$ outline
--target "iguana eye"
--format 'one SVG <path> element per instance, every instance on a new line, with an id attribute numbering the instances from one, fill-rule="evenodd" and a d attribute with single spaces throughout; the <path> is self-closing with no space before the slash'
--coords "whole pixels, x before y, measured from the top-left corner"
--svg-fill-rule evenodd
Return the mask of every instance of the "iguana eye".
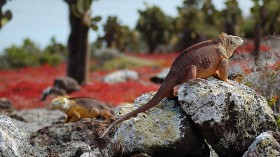
<path id="1" fill-rule="evenodd" d="M 59 104 L 59 102 L 53 102 L 54 106 L 55 105 Z"/>

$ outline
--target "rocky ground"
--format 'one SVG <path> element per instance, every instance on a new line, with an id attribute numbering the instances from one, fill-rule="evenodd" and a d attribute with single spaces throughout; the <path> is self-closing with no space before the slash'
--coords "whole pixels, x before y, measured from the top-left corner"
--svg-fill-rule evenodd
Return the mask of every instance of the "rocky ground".
<path id="1" fill-rule="evenodd" d="M 63 113 L 57 110 L 53 110 L 49 108 L 42 108 L 23 110 L 15 110 L 12 103 L 7 99 L 5 98 L 0 98 L 0 115 L 6 115 L 10 117 L 12 121 L 18 128 L 22 130 L 29 135 L 30 134 L 37 131 L 39 129 L 43 128 L 43 127 L 51 125 L 53 122 L 62 121 L 65 119 L 66 115 Z"/>
<path id="2" fill-rule="evenodd" d="M 191 85 L 187 83 L 181 85 L 178 91 L 178 99 L 168 99 L 164 98 L 159 104 L 147 111 L 122 123 L 114 128 L 103 138 L 99 138 L 110 123 L 109 121 L 98 120 L 86 118 L 74 123 L 62 123 L 65 117 L 64 113 L 57 111 L 46 109 L 23 110 L 19 111 L 12 110 L 7 103 L 3 103 L 1 113 L 9 116 L 0 115 L 0 156 L 6 157 L 23 156 L 84 156 L 108 157 L 111 156 L 162 156 L 167 157 L 178 156 L 176 157 L 185 156 L 213 157 L 220 156 L 241 156 L 245 157 L 260 156 L 270 156 L 275 157 L 280 156 L 280 138 L 275 119 L 272 112 L 264 98 L 249 88 L 236 82 L 231 85 L 213 78 L 208 79 Z M 145 104 L 153 97 L 155 93 L 148 92 L 135 99 L 134 103 L 115 108 L 114 114 L 119 117 Z"/>
<path id="3" fill-rule="evenodd" d="M 30 134 L 44 127 L 51 125 L 52 123 L 60 121 L 63 122 L 66 116 L 65 115 L 65 114 L 57 110 L 53 110 L 44 108 L 39 108 L 41 109 L 34 109 L 13 111 L 13 113 L 9 116 L 11 117 L 13 122 L 15 123 L 17 127 L 21 129 L 25 132 L 29 134 Z"/>

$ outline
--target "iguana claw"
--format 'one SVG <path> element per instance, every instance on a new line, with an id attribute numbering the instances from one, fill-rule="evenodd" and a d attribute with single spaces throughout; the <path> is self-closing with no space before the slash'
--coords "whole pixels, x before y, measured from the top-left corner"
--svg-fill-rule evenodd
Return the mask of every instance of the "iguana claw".
<path id="1" fill-rule="evenodd" d="M 204 84 L 205 80 L 200 78 L 199 78 L 196 78 L 188 80 L 188 82 L 190 85 L 197 84 L 199 82 L 203 82 Z"/>

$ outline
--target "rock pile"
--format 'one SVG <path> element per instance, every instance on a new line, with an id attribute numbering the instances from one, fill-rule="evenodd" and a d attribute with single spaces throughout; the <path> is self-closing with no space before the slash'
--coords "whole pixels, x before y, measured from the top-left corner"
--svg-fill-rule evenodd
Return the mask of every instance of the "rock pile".
<path id="1" fill-rule="evenodd" d="M 167 157 L 176 156 L 245 156 L 280 156 L 280 134 L 277 130 L 277 126 L 272 111 L 268 106 L 264 98 L 249 88 L 236 82 L 231 85 L 213 78 L 208 79 L 192 85 L 185 83 L 181 85 L 178 94 L 178 99 L 168 99 L 164 98 L 159 104 L 147 111 L 139 114 L 135 117 L 123 122 L 112 130 L 105 138 L 101 139 L 99 137 L 109 125 L 108 121 L 90 119 L 86 119 L 73 123 L 65 124 L 61 122 L 56 122 L 35 132 L 32 133 L 30 137 L 24 133 L 13 124 L 9 118 L 5 117 L 0 117 L 0 132 L 2 136 L 0 139 L 0 156 L 33 156 L 39 154 L 46 156 L 134 156 L 163 156 Z M 142 95 L 135 100 L 134 104 L 122 106 L 116 108 L 114 114 L 118 117 L 135 109 L 145 104 L 153 97 L 154 93 L 150 92 Z M 26 153 L 25 150 L 31 150 Z"/>

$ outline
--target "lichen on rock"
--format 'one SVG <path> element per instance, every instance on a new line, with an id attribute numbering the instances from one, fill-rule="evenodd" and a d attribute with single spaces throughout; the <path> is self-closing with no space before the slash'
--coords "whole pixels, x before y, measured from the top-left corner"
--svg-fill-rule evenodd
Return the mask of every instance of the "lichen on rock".
<path id="1" fill-rule="evenodd" d="M 257 135 L 268 130 L 276 130 L 276 123 L 272 111 L 267 104 L 266 100 L 247 86 L 237 83 L 229 84 L 211 77 L 205 80 L 192 85 L 186 83 L 181 86 L 178 92 L 179 101 L 186 114 L 189 115 L 206 140 L 220 156 L 231 156 L 240 155 L 244 153 Z"/>
<path id="2" fill-rule="evenodd" d="M 244 157 L 260 156 L 269 156 L 273 157 L 280 156 L 280 135 L 279 131 L 278 133 L 270 131 L 262 133 L 260 135 L 256 137 L 255 141 L 251 144 L 249 148 L 245 153 L 243 156 Z M 278 137 L 275 137 L 276 136 Z"/>
<path id="3" fill-rule="evenodd" d="M 150 155 L 160 156 L 160 153 L 167 152 L 167 150 L 174 153 L 174 155 L 179 152 L 182 153 L 179 155 L 190 155 L 192 151 L 199 150 L 202 156 L 206 154 L 208 149 L 207 145 L 203 151 L 202 146 L 206 145 L 202 137 L 193 127 L 179 105 L 176 101 L 164 98 L 161 102 L 154 107 L 143 113 L 139 113 L 138 116 L 125 121 L 120 124 L 112 138 L 113 145 L 121 145 L 124 149 L 124 154 L 129 154 L 133 152 L 142 152 L 146 153 Z M 136 109 L 145 104 L 154 96 L 155 92 L 151 92 L 142 95 L 136 99 L 133 105 L 122 106 L 116 108 L 115 113 L 117 117 Z M 169 154 L 164 154 L 167 156 Z"/>

